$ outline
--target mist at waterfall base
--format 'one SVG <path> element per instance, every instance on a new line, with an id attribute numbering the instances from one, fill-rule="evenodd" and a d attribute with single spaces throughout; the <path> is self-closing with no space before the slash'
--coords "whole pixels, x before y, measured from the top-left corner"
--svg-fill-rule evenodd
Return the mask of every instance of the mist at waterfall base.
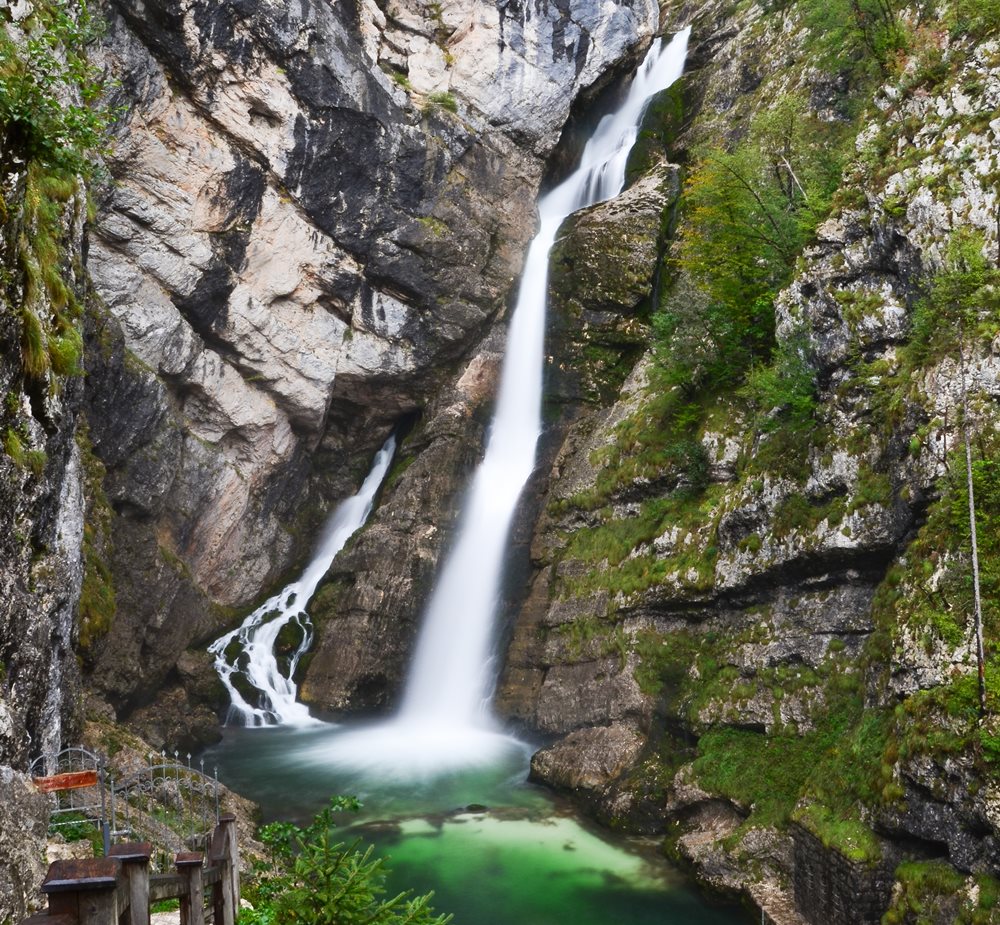
<path id="1" fill-rule="evenodd" d="M 280 673 L 268 647 L 278 635 L 266 618 L 298 619 L 319 579 L 311 564 L 290 598 L 288 588 L 213 647 L 221 675 L 234 694 L 230 675 L 247 660 L 222 658 L 238 640 L 257 671 L 251 681 L 267 693 L 263 708 L 233 699 L 243 726 L 230 726 L 205 758 L 218 766 L 222 780 L 261 805 L 265 821 L 279 818 L 306 821 L 335 793 L 355 795 L 365 804 L 360 818 L 342 820 L 345 841 L 359 834 L 389 858 L 388 894 L 404 889 L 435 890 L 434 907 L 454 914 L 457 925 L 609 925 L 729 925 L 744 920 L 737 911 L 709 906 L 663 861 L 654 842 L 614 837 L 583 825 L 572 806 L 526 780 L 532 747 L 505 733 L 489 710 L 495 675 L 493 652 L 495 613 L 510 525 L 522 490 L 533 469 L 540 430 L 548 256 L 561 222 L 573 211 L 617 195 L 624 183 L 626 163 L 647 99 L 680 77 L 686 52 L 687 31 L 663 50 L 656 41 L 618 112 L 603 119 L 585 149 L 578 170 L 539 201 L 540 229 L 529 250 L 509 332 L 496 410 L 484 458 L 470 486 L 456 541 L 446 558 L 429 601 L 399 713 L 392 719 L 366 727 L 316 723 L 295 699 L 290 672 Z M 377 460 L 369 477 L 381 479 Z M 322 559 L 333 544 L 320 543 Z"/>

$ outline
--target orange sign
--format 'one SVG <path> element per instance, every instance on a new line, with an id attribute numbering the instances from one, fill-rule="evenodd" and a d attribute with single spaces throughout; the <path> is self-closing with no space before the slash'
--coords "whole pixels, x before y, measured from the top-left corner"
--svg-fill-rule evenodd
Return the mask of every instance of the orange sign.
<path id="1" fill-rule="evenodd" d="M 33 781 L 35 786 L 40 792 L 45 793 L 96 786 L 98 782 L 98 773 L 95 769 L 86 771 L 72 772 L 43 777 L 36 777 Z"/>

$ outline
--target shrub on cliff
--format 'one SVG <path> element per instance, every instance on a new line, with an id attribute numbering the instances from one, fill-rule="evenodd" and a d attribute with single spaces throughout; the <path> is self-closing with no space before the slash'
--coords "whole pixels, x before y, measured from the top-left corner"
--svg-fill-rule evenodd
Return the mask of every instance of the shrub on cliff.
<path id="1" fill-rule="evenodd" d="M 9 6 L 0 13 L 0 152 L 35 161 L 44 166 L 85 174 L 89 172 L 88 154 L 102 145 L 108 112 L 96 104 L 102 90 L 98 71 L 87 58 L 86 48 L 99 34 L 99 20 L 93 16 L 84 0 L 45 0 L 36 4 L 32 14 L 16 21 Z"/>
<path id="2" fill-rule="evenodd" d="M 823 124 L 800 95 L 785 95 L 756 116 L 745 138 L 731 149 L 715 146 L 701 148 L 685 185 L 681 229 L 671 255 L 676 281 L 653 320 L 658 368 L 654 374 L 658 388 L 667 395 L 696 397 L 735 389 L 756 413 L 758 430 L 808 430 L 815 402 L 813 374 L 805 338 L 795 337 L 778 344 L 775 334 L 775 298 L 791 277 L 798 257 L 819 222 L 829 213 L 832 195 L 838 184 L 851 127 Z"/>

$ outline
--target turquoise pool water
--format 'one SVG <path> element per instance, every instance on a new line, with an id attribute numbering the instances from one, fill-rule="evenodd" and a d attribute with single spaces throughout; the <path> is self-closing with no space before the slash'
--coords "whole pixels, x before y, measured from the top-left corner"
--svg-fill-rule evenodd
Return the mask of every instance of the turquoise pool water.
<path id="1" fill-rule="evenodd" d="M 696 891 L 659 855 L 655 842 L 613 837 L 580 819 L 569 804 L 525 781 L 529 750 L 515 744 L 485 767 L 411 780 L 390 779 L 333 769 L 325 756 L 344 733 L 343 727 L 321 726 L 309 728 L 226 728 L 223 742 L 206 753 L 206 765 L 218 765 L 221 780 L 261 804 L 264 821 L 279 819 L 307 820 L 335 794 L 353 794 L 363 801 L 361 813 L 343 820 L 346 834 L 361 834 L 389 858 L 390 888 L 435 892 L 435 909 L 455 913 L 455 925 L 688 925 L 733 925 L 749 921 L 738 908 L 714 904 Z"/>

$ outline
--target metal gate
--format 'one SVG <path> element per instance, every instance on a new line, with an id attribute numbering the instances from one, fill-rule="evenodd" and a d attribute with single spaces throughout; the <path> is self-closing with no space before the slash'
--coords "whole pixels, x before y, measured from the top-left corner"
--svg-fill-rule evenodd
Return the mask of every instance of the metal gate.
<path id="1" fill-rule="evenodd" d="M 179 843 L 183 850 L 205 850 L 207 841 L 220 819 L 220 787 L 216 768 L 212 776 L 206 775 L 203 758 L 195 767 L 189 753 L 184 764 L 178 751 L 150 753 L 144 766 L 117 776 L 111 771 L 104 756 L 81 747 L 68 747 L 53 757 L 38 757 L 29 768 L 39 788 L 50 796 L 50 828 L 58 830 L 81 824 L 93 824 L 101 834 L 104 854 L 108 855 L 113 844 L 122 840 L 150 841 L 171 856 Z"/>

